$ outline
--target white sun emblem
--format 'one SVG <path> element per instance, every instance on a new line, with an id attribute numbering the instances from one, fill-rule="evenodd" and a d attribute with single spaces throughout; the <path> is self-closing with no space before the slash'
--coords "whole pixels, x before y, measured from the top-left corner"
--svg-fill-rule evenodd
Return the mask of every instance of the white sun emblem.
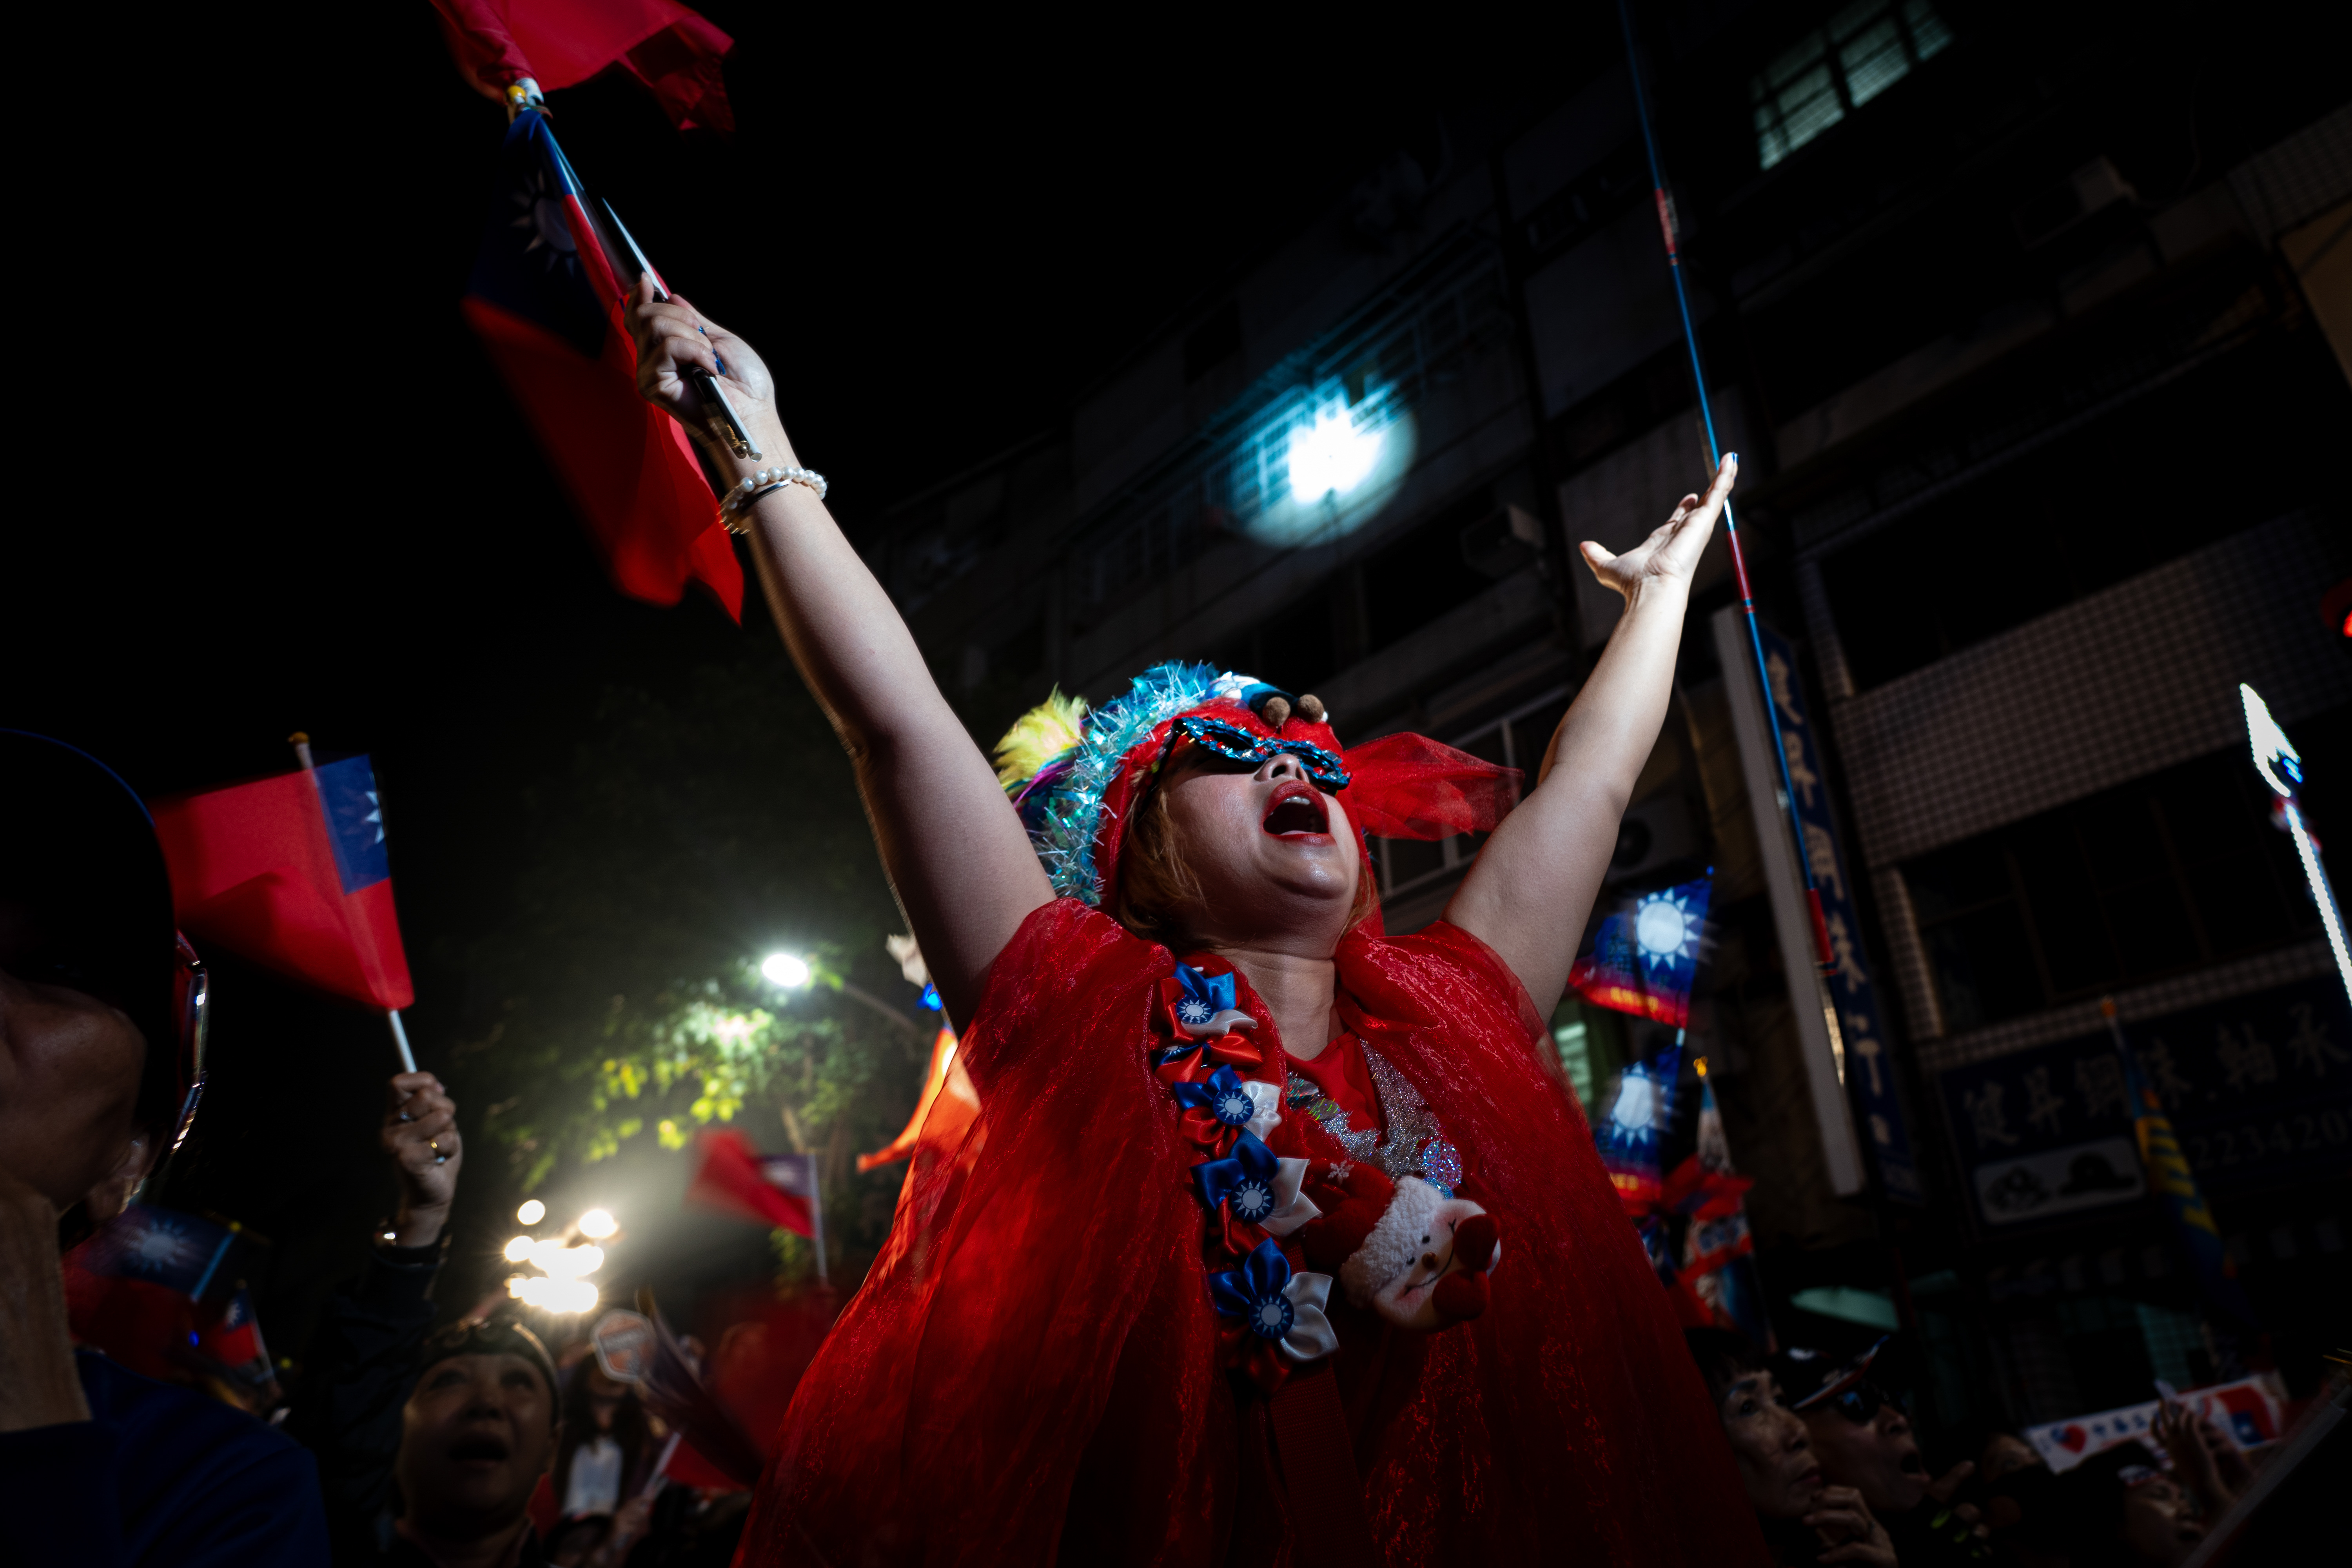
<path id="1" fill-rule="evenodd" d="M 1217 1113 L 1221 1121 L 1236 1125 L 1248 1121 L 1254 1110 L 1253 1103 L 1245 1093 L 1236 1091 L 1224 1096 L 1218 1101 Z"/>
<path id="2" fill-rule="evenodd" d="M 1652 895 L 1638 904 L 1635 915 L 1635 939 L 1643 959 L 1653 969 L 1675 965 L 1695 957 L 1701 923 L 1689 913 L 1686 897 L 1668 890 Z"/>
<path id="3" fill-rule="evenodd" d="M 1270 1209 L 1272 1194 L 1263 1184 L 1255 1181 L 1246 1181 L 1234 1191 L 1234 1201 L 1236 1211 L 1245 1218 L 1255 1219 Z"/>
<path id="4" fill-rule="evenodd" d="M 512 198 L 520 211 L 511 226 L 533 235 L 525 247 L 526 254 L 543 249 L 547 251 L 546 262 L 551 270 L 560 266 L 568 268 L 573 265 L 577 244 L 570 227 L 564 194 L 553 184 L 543 168 L 533 168 L 528 189 L 513 193 Z"/>
<path id="5" fill-rule="evenodd" d="M 1201 998 L 1189 996 L 1178 1005 L 1177 1015 L 1181 1022 L 1192 1025 L 1205 1024 L 1212 1016 L 1212 1010 L 1206 1002 Z"/>
<path id="6" fill-rule="evenodd" d="M 1279 1331 L 1283 1327 L 1282 1303 L 1278 1300 L 1270 1299 L 1260 1303 L 1256 1311 L 1257 1322 L 1262 1331 Z"/>
<path id="7" fill-rule="evenodd" d="M 135 1247 L 135 1256 L 143 1262 L 158 1266 L 167 1266 L 178 1260 L 183 1249 L 180 1237 L 162 1230 L 150 1228 L 141 1235 Z"/>
<path id="8" fill-rule="evenodd" d="M 384 840 L 380 803 L 377 792 L 372 790 L 365 792 L 369 803 L 373 809 L 361 819 L 363 823 L 374 825 L 375 832 L 373 841 L 379 843 Z"/>

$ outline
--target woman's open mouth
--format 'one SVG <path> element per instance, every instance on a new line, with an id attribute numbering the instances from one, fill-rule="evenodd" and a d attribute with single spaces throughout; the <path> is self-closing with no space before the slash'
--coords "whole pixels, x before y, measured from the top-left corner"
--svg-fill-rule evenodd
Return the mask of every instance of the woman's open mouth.
<path id="1" fill-rule="evenodd" d="M 480 1433 L 461 1437 L 448 1448 L 448 1458 L 456 1463 L 504 1463 L 509 1457 L 509 1450 L 506 1442 L 493 1434 Z"/>
<path id="2" fill-rule="evenodd" d="M 1320 795 L 1309 784 L 1294 780 L 1280 784 L 1274 792 L 1261 826 L 1269 836 L 1284 837 L 1328 834 L 1328 816 Z"/>

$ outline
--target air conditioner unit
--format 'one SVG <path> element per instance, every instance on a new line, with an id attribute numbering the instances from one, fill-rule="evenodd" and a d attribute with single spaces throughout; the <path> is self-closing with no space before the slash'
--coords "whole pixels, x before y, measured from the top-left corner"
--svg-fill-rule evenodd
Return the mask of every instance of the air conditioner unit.
<path id="1" fill-rule="evenodd" d="M 1702 848 L 1686 804 L 1679 791 L 1670 789 L 1632 805 L 1621 823 L 1616 847 L 1606 872 L 1607 886 L 1619 889 L 1655 875 L 1664 868 L 1698 855 Z"/>
<path id="2" fill-rule="evenodd" d="M 2024 248 L 2032 249 L 2054 238 L 2094 214 L 2117 203 L 2137 200 L 2137 193 L 2104 154 L 2079 167 L 2063 182 L 2047 189 L 2011 212 L 2013 225 Z"/>
<path id="3" fill-rule="evenodd" d="M 1542 531 L 1539 520 L 1517 505 L 1508 505 L 1465 529 L 1459 538 L 1464 562 L 1482 574 L 1497 581 L 1514 574 L 1538 558 L 1542 551 Z"/>

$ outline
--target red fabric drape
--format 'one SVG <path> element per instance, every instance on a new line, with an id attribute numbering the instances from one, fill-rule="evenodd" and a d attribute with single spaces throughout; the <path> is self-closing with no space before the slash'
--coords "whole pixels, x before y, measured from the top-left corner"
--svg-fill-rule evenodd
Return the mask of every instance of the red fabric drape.
<path id="1" fill-rule="evenodd" d="M 1259 1482 L 1264 1430 L 1216 1368 L 1217 1322 L 1202 1274 L 1202 1222 L 1171 1100 L 1148 1069 L 1150 1001 L 1175 960 L 1077 902 L 1061 900 L 1034 912 L 997 961 L 962 1049 L 982 1104 L 961 1151 L 914 1177 L 887 1250 L 801 1383 L 746 1537 L 745 1563 L 1226 1563 L 1238 1528 L 1272 1561 L 1285 1524 Z M 1581 1116 L 1538 1065 L 1535 1015 L 1516 980 L 1483 942 L 1444 925 L 1394 942 L 1356 932 L 1339 949 L 1339 987 L 1346 1021 L 1414 1083 L 1464 1152 L 1480 1198 L 1503 1217 L 1506 1253 L 1487 1313 L 1441 1336 L 1371 1344 L 1349 1400 L 1368 1503 L 1391 1566 L 1586 1558 L 1620 1564 L 1761 1564 L 1764 1552 L 1727 1447 L 1658 1285 L 1601 1170 Z M 1317 1136 L 1287 1114 L 1276 1138 Z M 1256 1043 L 1279 1051 L 1269 1022 Z"/>
<path id="2" fill-rule="evenodd" d="M 1376 837 L 1433 841 L 1462 833 L 1491 831 L 1517 803 L 1521 772 L 1491 763 L 1414 733 L 1397 733 L 1373 740 L 1344 752 L 1352 780 L 1342 799 L 1353 821 Z"/>
<path id="3" fill-rule="evenodd" d="M 722 61 L 732 46 L 731 37 L 675 0 L 434 0 L 450 49 L 466 79 L 487 96 L 502 100 L 505 88 L 528 76 L 548 91 L 578 83 L 616 63 L 637 78 L 654 95 L 681 130 L 701 124 L 726 135 L 734 125 L 722 76 Z"/>

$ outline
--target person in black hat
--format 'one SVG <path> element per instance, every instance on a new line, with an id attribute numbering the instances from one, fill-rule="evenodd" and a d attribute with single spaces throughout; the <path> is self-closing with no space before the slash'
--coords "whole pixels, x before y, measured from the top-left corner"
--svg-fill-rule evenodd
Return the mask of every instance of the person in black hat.
<path id="1" fill-rule="evenodd" d="M 315 1564 L 327 1551 L 316 1472 L 309 1456 L 278 1432 L 197 1392 L 146 1380 L 70 1343 L 58 1255 L 123 1208 L 180 1124 L 194 1079 L 193 1013 L 202 979 L 174 928 L 169 873 L 140 799 L 110 771 L 79 751 L 46 738 L 0 730 L 0 1510 L 16 1559 L 36 1564 Z"/>
<path id="2" fill-rule="evenodd" d="M 1939 1478 L 1932 1477 L 1902 1402 L 1874 1375 L 1874 1367 L 1891 1337 L 1886 1335 L 1850 1361 L 1804 1348 L 1790 1348 L 1774 1357 L 1774 1369 L 1792 1410 L 1801 1418 L 1828 1481 L 1854 1489 L 1886 1528 L 1899 1559 L 1908 1568 L 1986 1562 L 1992 1549 L 1973 1504 L 1953 1504 L 1953 1496 L 1976 1468 L 1972 1460 L 1956 1465 Z"/>

